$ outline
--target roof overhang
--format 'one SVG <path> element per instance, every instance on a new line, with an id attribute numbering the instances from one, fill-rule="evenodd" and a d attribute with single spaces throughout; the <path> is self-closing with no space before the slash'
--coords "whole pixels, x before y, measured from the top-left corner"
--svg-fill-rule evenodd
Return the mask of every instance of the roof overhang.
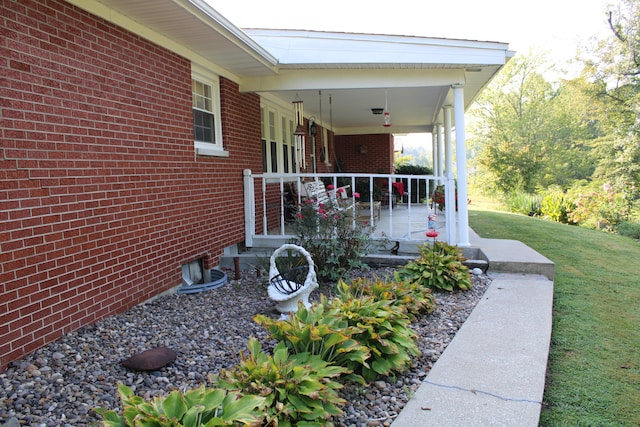
<path id="1" fill-rule="evenodd" d="M 202 65 L 213 65 L 214 71 L 224 76 L 237 81 L 240 77 L 277 74 L 277 59 L 250 37 L 202 0 L 66 0 L 79 7 L 131 31 Z"/>
<path id="2" fill-rule="evenodd" d="M 506 43 L 399 36 L 316 32 L 312 31 L 248 29 L 247 33 L 279 59 L 279 71 L 277 75 L 247 77 L 241 81 L 241 91 L 268 93 L 288 103 L 300 98 L 304 103 L 305 115 L 311 115 L 327 124 L 329 115 L 332 129 L 338 134 L 379 133 L 387 132 L 400 133 L 431 132 L 435 123 L 442 123 L 442 107 L 453 104 L 452 86 L 464 85 L 465 107 L 470 105 L 478 94 L 499 71 L 513 55 Z M 384 127 L 382 116 L 372 114 L 371 108 L 385 108 L 385 99 L 392 118 L 392 127 Z"/>
<path id="3" fill-rule="evenodd" d="M 505 43 L 389 35 L 358 34 L 291 30 L 241 30 L 213 9 L 203 0 L 66 0 L 75 5 L 152 41 L 239 83 L 242 91 L 263 94 L 286 104 L 297 98 L 304 101 L 305 115 L 312 116 L 338 134 L 373 133 L 410 133 L 431 131 L 436 123 L 442 122 L 442 107 L 452 104 L 452 86 L 464 85 L 464 102 L 466 108 L 513 55 Z M 392 127 L 383 127 L 383 117 L 372 114 L 371 108 L 385 108 L 385 97 L 392 117 Z"/>

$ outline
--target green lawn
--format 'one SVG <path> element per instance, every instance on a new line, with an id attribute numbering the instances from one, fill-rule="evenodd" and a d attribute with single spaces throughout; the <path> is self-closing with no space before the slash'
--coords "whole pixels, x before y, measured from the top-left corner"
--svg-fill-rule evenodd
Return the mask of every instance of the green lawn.
<path id="1" fill-rule="evenodd" d="M 545 404 L 541 417 L 541 426 L 640 426 L 640 242 L 625 237 L 508 213 L 474 209 L 472 204 L 470 212 L 470 226 L 482 237 L 520 240 L 555 263 L 555 286 L 552 339 L 547 380 L 544 398 Z"/>

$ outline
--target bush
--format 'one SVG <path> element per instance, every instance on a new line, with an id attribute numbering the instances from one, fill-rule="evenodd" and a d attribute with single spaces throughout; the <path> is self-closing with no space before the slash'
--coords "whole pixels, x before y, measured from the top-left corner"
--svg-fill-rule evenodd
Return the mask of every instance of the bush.
<path id="1" fill-rule="evenodd" d="M 140 426 L 177 426 L 194 427 L 208 425 L 215 426 L 245 425 L 262 426 L 262 413 L 257 409 L 265 403 L 265 397 L 255 396 L 241 396 L 235 392 L 230 392 L 226 390 L 202 387 L 182 393 L 177 390 L 162 398 L 155 398 L 150 402 L 145 401 L 142 397 L 135 396 L 130 388 L 120 384 L 118 388 L 124 415 L 119 415 L 114 411 L 99 408 L 95 411 L 103 417 L 102 425 L 111 427 Z"/>
<path id="2" fill-rule="evenodd" d="M 586 194 L 580 194 L 575 204 L 575 208 L 569 212 L 568 217 L 570 221 L 585 227 L 595 229 L 604 229 L 610 231 L 615 231 L 619 224 L 629 220 L 631 208 L 630 203 L 624 193 L 617 193 L 611 190 L 605 190 L 603 191 L 592 191 Z"/>
<path id="3" fill-rule="evenodd" d="M 540 216 L 542 212 L 541 207 L 541 197 L 538 195 L 519 192 L 508 195 L 503 202 L 508 210 L 514 213 L 518 213 L 529 216 Z"/>
<path id="4" fill-rule="evenodd" d="M 411 203 L 418 203 L 423 200 L 427 200 L 427 194 L 431 194 L 434 188 L 427 188 L 427 181 L 424 180 L 412 179 L 412 186 Z M 432 175 L 433 172 L 431 168 L 423 166 L 413 165 L 406 164 L 408 165 L 402 165 L 395 168 L 395 173 L 399 175 Z M 408 189 L 408 179 L 402 177 L 401 181 L 404 183 L 405 189 Z"/>
<path id="5" fill-rule="evenodd" d="M 629 237 L 635 239 L 640 239 L 640 223 L 636 222 L 626 221 L 622 221 L 617 227 L 617 233 L 623 236 Z"/>
<path id="6" fill-rule="evenodd" d="M 361 374 L 366 381 L 373 381 L 380 375 L 389 375 L 392 371 L 401 372 L 411 365 L 411 357 L 420 354 L 415 342 L 417 337 L 415 332 L 410 326 L 410 320 L 400 307 L 385 299 L 376 299 L 372 296 L 353 297 L 346 283 L 342 282 L 338 284 L 339 296 L 329 301 L 328 315 L 333 315 L 343 318 L 353 329 L 353 338 L 370 351 L 370 358 L 356 367 L 354 373 Z"/>
<path id="7" fill-rule="evenodd" d="M 564 223 L 569 223 L 569 213 L 575 208 L 575 204 L 570 199 L 560 188 L 551 188 L 542 195 L 541 206 L 541 213 L 544 218 L 552 221 Z"/>
<path id="8" fill-rule="evenodd" d="M 248 342 L 249 354 L 246 358 L 242 355 L 240 364 L 231 370 L 222 370 L 218 376 L 212 379 L 215 385 L 247 395 L 263 396 L 265 401 L 261 408 L 264 412 L 264 424 L 284 427 L 298 425 L 303 422 L 308 426 L 329 426 L 327 420 L 332 416 L 342 414 L 340 407 L 347 402 L 339 396 L 337 390 L 343 388 L 341 384 L 333 380 L 346 372 L 345 368 L 331 365 L 316 355 L 305 353 L 290 355 L 286 345 L 281 342 L 276 346 L 271 357 L 263 352 L 259 343 L 254 337 Z"/>
<path id="9" fill-rule="evenodd" d="M 371 237 L 373 233 L 373 227 L 367 222 L 353 221 L 353 209 L 340 210 L 330 204 L 316 206 L 314 201 L 307 200 L 298 207 L 298 213 L 292 225 L 295 236 L 290 242 L 303 247 L 311 254 L 317 269 L 317 276 L 320 281 L 326 281 L 335 282 L 351 269 L 367 267 L 361 260 L 362 256 L 367 254 L 371 249 L 373 241 Z"/>
<path id="10" fill-rule="evenodd" d="M 472 286 L 471 279 L 468 268 L 463 264 L 464 258 L 459 248 L 455 246 L 450 245 L 445 242 L 434 242 L 433 245 L 426 243 L 420 247 L 420 257 L 399 268 L 396 272 L 396 279 L 400 281 L 419 284 L 425 287 L 435 290 L 453 291 L 458 289 L 463 290 L 469 290 Z"/>
<path id="11" fill-rule="evenodd" d="M 422 313 L 431 313 L 435 308 L 435 299 L 430 289 L 415 283 L 406 282 L 391 280 L 385 280 L 381 278 L 370 279 L 364 278 L 359 278 L 352 280 L 346 287 L 338 285 L 338 289 L 340 293 L 348 294 L 356 298 L 364 296 L 371 296 L 378 300 L 389 300 L 390 304 L 399 308 L 411 319 Z"/>

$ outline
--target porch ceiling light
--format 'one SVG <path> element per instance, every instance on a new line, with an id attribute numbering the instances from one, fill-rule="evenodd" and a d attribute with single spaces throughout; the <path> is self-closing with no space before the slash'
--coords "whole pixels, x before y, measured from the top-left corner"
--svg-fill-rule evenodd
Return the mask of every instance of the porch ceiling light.
<path id="1" fill-rule="evenodd" d="M 382 115 L 384 110 L 384 108 L 371 108 L 371 110 L 372 114 L 377 115 Z"/>

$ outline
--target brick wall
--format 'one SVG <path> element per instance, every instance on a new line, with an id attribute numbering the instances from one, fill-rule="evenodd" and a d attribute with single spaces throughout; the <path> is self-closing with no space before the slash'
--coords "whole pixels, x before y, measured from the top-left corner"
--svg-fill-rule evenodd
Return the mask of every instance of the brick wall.
<path id="1" fill-rule="evenodd" d="M 200 257 L 205 257 L 207 269 L 216 265 L 224 247 L 243 241 L 242 169 L 261 170 L 259 96 L 239 93 L 237 84 L 221 78 L 223 139 L 229 158 L 194 157 L 191 117 L 191 80 L 190 61 L 61 1 L 6 1 L 1 2 L 0 35 L 0 261 L 0 370 L 8 367 L 8 363 L 72 330 L 128 308 L 180 283 L 180 265 Z"/>
<path id="2" fill-rule="evenodd" d="M 348 135 L 336 136 L 335 141 L 337 158 L 341 163 L 344 172 L 361 173 L 389 174 L 394 172 L 393 134 L 366 134 L 364 135 Z M 366 147 L 366 154 L 362 154 L 360 147 Z"/>

